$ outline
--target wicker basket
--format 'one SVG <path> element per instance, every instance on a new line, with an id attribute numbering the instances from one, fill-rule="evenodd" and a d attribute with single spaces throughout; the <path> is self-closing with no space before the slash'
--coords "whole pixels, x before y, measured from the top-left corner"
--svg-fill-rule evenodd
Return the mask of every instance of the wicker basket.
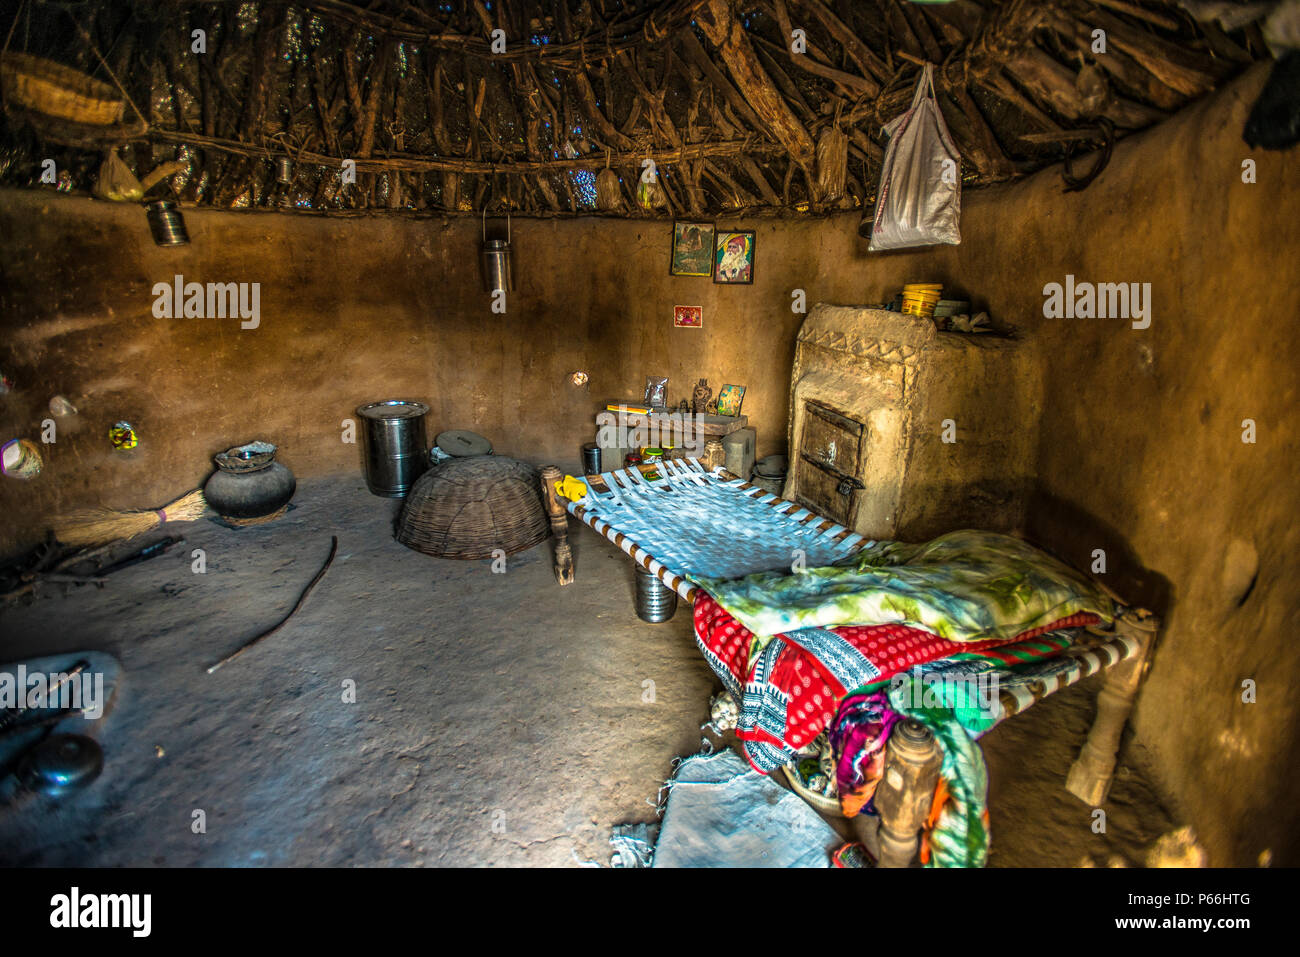
<path id="1" fill-rule="evenodd" d="M 123 120 L 125 102 L 113 87 L 67 66 L 33 55 L 16 52 L 7 52 L 0 56 L 0 83 L 6 103 L 56 119 L 95 126 L 110 126 Z"/>
<path id="2" fill-rule="evenodd" d="M 549 535 L 550 527 L 542 502 L 538 473 L 532 466 L 506 457 L 486 455 L 454 458 L 432 468 L 416 481 L 408 494 L 397 528 L 396 540 L 411 548 L 436 557 L 470 560 L 491 558 L 498 548 L 508 555 L 535 546 Z"/>
<path id="3" fill-rule="evenodd" d="M 29 126 L 42 141 L 88 150 L 103 150 L 129 142 L 142 139 L 148 130 L 147 124 L 131 118 L 112 125 L 87 124 L 56 118 L 33 109 L 25 109 L 10 99 L 4 102 L 4 113 L 15 126 Z"/>

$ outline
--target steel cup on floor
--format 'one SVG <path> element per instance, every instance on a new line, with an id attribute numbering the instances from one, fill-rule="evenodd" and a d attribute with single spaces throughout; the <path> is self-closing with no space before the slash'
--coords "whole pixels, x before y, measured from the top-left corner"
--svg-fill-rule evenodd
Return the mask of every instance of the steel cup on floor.
<path id="1" fill-rule="evenodd" d="M 677 604 L 677 593 L 664 585 L 655 575 L 637 565 L 636 570 L 635 601 L 636 613 L 641 620 L 650 623 L 661 623 L 670 620 L 675 613 Z"/>

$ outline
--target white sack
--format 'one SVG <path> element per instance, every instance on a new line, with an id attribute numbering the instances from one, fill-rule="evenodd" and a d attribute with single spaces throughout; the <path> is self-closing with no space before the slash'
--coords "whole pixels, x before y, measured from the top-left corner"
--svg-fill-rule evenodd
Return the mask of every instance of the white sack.
<path id="1" fill-rule="evenodd" d="M 932 65 L 927 63 L 918 81 L 911 108 L 883 128 L 890 140 L 884 159 L 869 249 L 876 251 L 939 244 L 960 244 L 960 157 L 951 139 L 934 93 Z"/>

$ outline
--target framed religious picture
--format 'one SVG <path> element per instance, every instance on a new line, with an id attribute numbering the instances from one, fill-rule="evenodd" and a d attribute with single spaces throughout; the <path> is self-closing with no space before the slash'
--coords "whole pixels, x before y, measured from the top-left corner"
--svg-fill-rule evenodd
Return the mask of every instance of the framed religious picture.
<path id="1" fill-rule="evenodd" d="M 714 226 L 710 223 L 675 221 L 673 228 L 673 240 L 670 273 L 677 276 L 687 276 L 708 277 L 713 273 Z"/>
<path id="2" fill-rule="evenodd" d="M 717 402 L 718 414 L 725 416 L 740 416 L 746 387 L 739 385 L 724 384 L 718 393 Z"/>
<path id="3" fill-rule="evenodd" d="M 713 281 L 720 284 L 753 284 L 754 274 L 755 231 L 723 231 L 716 232 Z"/>
<path id="4" fill-rule="evenodd" d="M 702 328 L 702 306 L 681 306 L 674 306 L 674 326 L 680 328 Z"/>

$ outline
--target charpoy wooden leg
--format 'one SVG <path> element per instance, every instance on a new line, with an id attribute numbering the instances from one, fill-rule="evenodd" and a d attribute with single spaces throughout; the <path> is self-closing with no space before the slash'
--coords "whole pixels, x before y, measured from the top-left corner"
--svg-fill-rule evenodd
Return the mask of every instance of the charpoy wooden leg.
<path id="1" fill-rule="evenodd" d="M 907 720 L 895 726 L 887 744 L 884 775 L 877 788 L 874 799 L 880 820 L 878 831 L 878 867 L 908 867 L 915 858 L 920 844 L 920 832 L 931 809 L 942 759 L 942 753 L 932 733 L 918 722 Z"/>
<path id="2" fill-rule="evenodd" d="M 1139 644 L 1138 653 L 1107 670 L 1104 684 L 1098 696 L 1098 708 L 1096 718 L 1085 742 L 1067 777 L 1066 789 L 1088 805 L 1096 807 L 1105 802 L 1117 761 L 1121 736 L 1146 670 L 1149 656 L 1155 637 L 1156 619 L 1143 612 L 1126 612 L 1116 626 Z"/>
<path id="3" fill-rule="evenodd" d="M 557 466 L 543 466 L 540 472 L 543 499 L 552 531 L 556 540 L 554 548 L 554 569 L 559 585 L 566 585 L 574 582 L 574 566 L 571 549 L 567 541 L 567 512 L 564 504 L 556 490 L 556 483 L 563 479 L 563 473 Z"/>

